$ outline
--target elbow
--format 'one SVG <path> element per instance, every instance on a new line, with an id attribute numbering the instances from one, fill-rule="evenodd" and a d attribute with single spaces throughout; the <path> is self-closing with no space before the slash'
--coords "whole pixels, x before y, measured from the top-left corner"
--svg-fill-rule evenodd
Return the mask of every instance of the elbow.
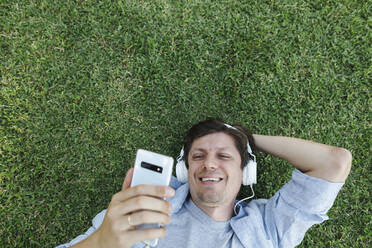
<path id="1" fill-rule="evenodd" d="M 333 149 L 332 153 L 333 161 L 333 165 L 332 167 L 339 180 L 345 181 L 349 174 L 351 169 L 352 161 L 352 155 L 350 151 L 346 149 L 342 148 L 335 148 L 337 149 Z"/>

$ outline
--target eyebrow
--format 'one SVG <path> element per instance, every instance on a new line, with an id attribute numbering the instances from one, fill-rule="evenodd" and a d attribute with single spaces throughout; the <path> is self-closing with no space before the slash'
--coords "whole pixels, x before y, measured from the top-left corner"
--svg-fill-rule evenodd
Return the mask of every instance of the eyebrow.
<path id="1" fill-rule="evenodd" d="M 190 151 L 192 152 L 201 151 L 201 152 L 205 152 L 208 150 L 201 148 L 197 148 Z M 220 147 L 216 149 L 220 151 L 223 150 L 231 150 L 230 147 Z"/>

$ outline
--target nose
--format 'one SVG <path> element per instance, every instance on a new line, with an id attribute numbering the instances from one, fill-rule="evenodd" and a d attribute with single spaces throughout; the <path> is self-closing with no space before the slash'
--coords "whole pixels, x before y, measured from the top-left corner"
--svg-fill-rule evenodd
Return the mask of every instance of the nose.
<path id="1" fill-rule="evenodd" d="M 204 162 L 204 166 L 206 169 L 215 170 L 218 166 L 217 162 L 212 155 L 208 155 L 205 160 Z"/>

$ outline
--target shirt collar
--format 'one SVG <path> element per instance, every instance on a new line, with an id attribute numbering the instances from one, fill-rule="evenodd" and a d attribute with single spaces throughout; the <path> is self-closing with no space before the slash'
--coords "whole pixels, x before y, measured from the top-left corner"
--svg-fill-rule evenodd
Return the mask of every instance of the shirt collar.
<path id="1" fill-rule="evenodd" d="M 175 196 L 171 198 L 168 200 L 171 204 L 173 208 L 173 214 L 177 213 L 179 211 L 186 200 L 188 196 L 189 192 L 189 185 L 190 184 L 186 183 L 178 187 L 176 190 Z"/>

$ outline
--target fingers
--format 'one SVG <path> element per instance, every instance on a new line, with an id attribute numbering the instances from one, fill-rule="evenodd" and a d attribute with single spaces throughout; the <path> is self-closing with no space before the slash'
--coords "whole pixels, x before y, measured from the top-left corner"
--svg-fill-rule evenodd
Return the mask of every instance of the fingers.
<path id="1" fill-rule="evenodd" d="M 134 168 L 130 168 L 127 173 L 123 183 L 122 188 L 123 191 L 130 187 L 131 182 L 132 180 Z"/>
<path id="2" fill-rule="evenodd" d="M 156 212 L 148 211 L 139 211 L 141 212 L 137 212 L 123 216 L 115 220 L 115 226 L 114 228 L 119 231 L 126 231 L 135 230 L 135 227 L 140 225 L 147 224 L 156 224 L 167 225 L 169 224 L 171 220 L 169 216 L 168 215 Z"/>
<path id="3" fill-rule="evenodd" d="M 127 233 L 133 243 L 141 242 L 145 240 L 152 240 L 157 238 L 161 238 L 165 236 L 166 234 L 166 229 L 164 228 L 150 228 L 148 229 L 141 229 L 137 230 L 129 231 Z"/>
<path id="4" fill-rule="evenodd" d="M 154 197 L 144 196 L 137 196 L 139 197 L 132 198 L 128 200 L 124 203 L 118 204 L 117 205 L 113 207 L 112 211 L 117 211 L 121 213 L 121 215 L 125 215 L 134 212 L 141 210 L 148 210 L 156 212 L 160 212 L 166 214 L 171 214 L 172 212 L 172 207 L 170 203 L 164 200 L 155 198 Z"/>
<path id="5" fill-rule="evenodd" d="M 145 195 L 160 198 L 169 198 L 175 195 L 175 190 L 168 186 L 141 185 L 138 185 L 138 186 L 127 188 L 123 191 L 121 191 L 115 194 L 112 199 L 114 201 L 125 201 L 128 199 L 141 195 Z M 124 183 L 123 186 L 124 188 Z"/>
<path id="6" fill-rule="evenodd" d="M 136 226 L 138 226 L 144 224 L 156 224 L 167 225 L 170 223 L 171 219 L 169 215 L 157 212 L 142 210 L 144 211 L 141 211 L 129 214 L 118 216 L 114 219 L 109 220 L 111 224 L 111 229 L 115 232 L 124 232 L 132 230 L 135 230 Z"/>
<path id="7" fill-rule="evenodd" d="M 129 225 L 134 226 L 145 224 L 153 224 L 157 223 L 163 225 L 167 225 L 169 224 L 171 219 L 170 219 L 169 215 L 157 212 L 147 211 L 139 211 L 141 212 L 136 212 L 129 215 L 128 214 Z"/>

